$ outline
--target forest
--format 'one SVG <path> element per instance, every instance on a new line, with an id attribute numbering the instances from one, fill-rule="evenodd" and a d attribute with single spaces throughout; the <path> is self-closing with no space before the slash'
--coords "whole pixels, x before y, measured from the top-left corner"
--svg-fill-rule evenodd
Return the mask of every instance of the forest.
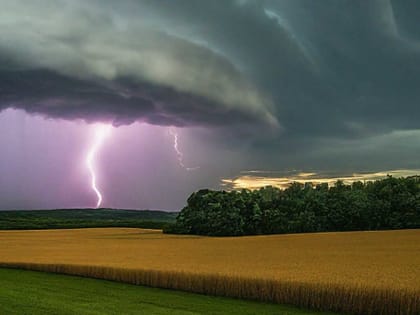
<path id="1" fill-rule="evenodd" d="M 237 191 L 215 191 L 204 189 L 193 193 L 187 200 L 187 204 L 178 215 L 175 223 L 167 226 L 163 232 L 178 234 L 192 234 L 214 236 L 231 236 L 288 233 L 340 231 L 407 229 L 420 227 L 420 176 L 401 178 L 388 177 L 380 180 L 365 182 L 354 182 L 348 185 L 341 181 L 337 181 L 335 185 L 304 183 L 292 183 L 288 188 L 283 190 L 269 186 L 253 191 L 244 189 Z"/>

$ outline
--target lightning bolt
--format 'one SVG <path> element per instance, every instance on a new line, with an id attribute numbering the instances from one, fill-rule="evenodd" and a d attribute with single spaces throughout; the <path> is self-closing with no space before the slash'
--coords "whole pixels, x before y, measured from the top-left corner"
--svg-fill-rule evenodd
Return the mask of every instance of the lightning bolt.
<path id="1" fill-rule="evenodd" d="M 98 151 L 106 138 L 109 134 L 113 126 L 110 125 L 99 124 L 94 126 L 94 140 L 90 149 L 86 157 L 86 165 L 88 169 L 91 176 L 91 188 L 96 193 L 97 199 L 96 208 L 99 208 L 101 204 L 103 199 L 102 194 L 99 189 L 97 185 L 96 169 L 95 164 L 95 157 Z"/>
<path id="2" fill-rule="evenodd" d="M 184 163 L 184 158 L 183 154 L 179 148 L 178 139 L 178 135 L 175 129 L 171 127 L 170 129 L 169 127 L 169 133 L 172 137 L 173 136 L 174 141 L 174 145 L 173 146 L 175 151 L 177 155 L 178 163 L 180 166 L 181 167 L 187 171 L 191 171 L 196 170 L 200 168 L 199 166 L 195 167 L 186 167 Z"/>

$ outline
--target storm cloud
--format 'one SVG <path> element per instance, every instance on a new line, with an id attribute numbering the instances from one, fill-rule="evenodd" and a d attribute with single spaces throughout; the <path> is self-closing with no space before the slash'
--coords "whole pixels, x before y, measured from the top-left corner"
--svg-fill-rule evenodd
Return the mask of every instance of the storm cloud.
<path id="1" fill-rule="evenodd" d="M 420 19 L 419 2 L 382 0 L 358 1 L 349 0 L 217 1 L 118 1 L 70 1 L 56 0 L 14 1 L 2 0 L 0 15 L 0 109 L 12 107 L 57 118 L 112 121 L 116 125 L 140 121 L 160 125 L 193 126 L 227 126 L 246 123 L 276 128 L 291 137 L 302 135 L 358 137 L 400 129 L 419 128 L 416 116 L 420 114 L 418 86 L 420 82 L 420 36 L 416 22 Z"/>
<path id="2" fill-rule="evenodd" d="M 1 108 L 13 107 L 48 116 L 70 119 L 101 120 L 111 121 L 115 124 L 127 124 L 137 120 L 160 125 L 215 125 L 234 122 L 258 121 L 275 127 L 278 123 L 272 114 L 273 106 L 268 96 L 264 96 L 229 60 L 209 49 L 149 26 L 138 16 L 120 16 L 110 10 L 102 10 L 99 2 L 88 6 L 76 1 L 1 1 L 2 9 L 0 16 L 0 96 Z"/>

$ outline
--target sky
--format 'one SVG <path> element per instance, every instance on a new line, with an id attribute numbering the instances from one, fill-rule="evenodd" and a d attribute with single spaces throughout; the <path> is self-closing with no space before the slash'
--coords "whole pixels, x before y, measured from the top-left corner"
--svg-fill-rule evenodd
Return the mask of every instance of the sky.
<path id="1" fill-rule="evenodd" d="M 92 188 L 92 177 L 85 160 L 94 145 L 99 126 L 112 126 L 109 133 L 95 152 L 93 159 L 97 186 L 103 197 L 102 207 L 179 210 L 192 192 L 202 188 L 223 189 L 258 188 L 268 184 L 282 187 L 290 181 L 330 182 L 342 177 L 347 182 L 380 178 L 387 175 L 409 176 L 420 172 L 420 27 L 420 2 L 416 0 L 231 0 L 198 1 L 184 0 L 32 0 L 0 0 L 0 192 L 0 209 L 27 209 L 95 207 L 98 196 Z"/>

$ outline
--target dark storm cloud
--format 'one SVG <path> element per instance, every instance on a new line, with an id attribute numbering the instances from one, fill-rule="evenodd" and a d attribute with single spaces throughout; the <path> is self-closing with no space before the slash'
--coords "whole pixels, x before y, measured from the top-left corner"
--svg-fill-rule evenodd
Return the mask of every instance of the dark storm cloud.
<path id="1" fill-rule="evenodd" d="M 25 110 L 29 113 L 42 114 L 48 117 L 73 120 L 80 119 L 90 122 L 99 121 L 111 122 L 116 126 L 132 123 L 138 121 L 159 125 L 189 126 L 193 125 L 208 126 L 223 126 L 229 123 L 255 123 L 260 117 L 256 117 L 249 112 L 238 109 L 222 107 L 217 103 L 194 94 L 177 92 L 173 88 L 156 85 L 146 82 L 134 82 L 129 78 L 119 78 L 110 82 L 97 82 L 68 77 L 46 70 L 32 70 L 18 71 L 3 71 L 0 77 L 0 91 L 4 108 L 11 107 Z M 267 123 L 267 121 L 261 120 L 260 122 Z"/>
<path id="2" fill-rule="evenodd" d="M 144 0 L 106 1 L 42 1 L 24 2 L 3 0 L 0 16 L 0 58 L 7 61 L 0 66 L 1 108 L 12 106 L 56 117 L 113 120 L 117 124 L 140 120 L 155 124 L 194 125 L 230 125 L 237 122 L 262 123 L 273 126 L 279 122 L 285 135 L 298 142 L 303 137 L 363 137 L 394 130 L 419 128 L 420 94 L 417 89 L 420 84 L 420 35 L 418 28 L 420 5 L 418 1 L 363 0 L 341 0 L 191 1 L 187 0 L 167 1 Z"/>
<path id="3" fill-rule="evenodd" d="M 108 9 L 99 2 L 84 3 L 76 1 L 3 1 L 0 21 L 0 109 L 10 107 L 24 109 L 29 112 L 68 119 L 82 118 L 89 121 L 100 120 L 113 121 L 116 125 L 130 123 L 137 120 L 153 124 L 185 126 L 196 125 L 225 125 L 233 123 L 258 123 L 277 128 L 278 123 L 273 114 L 273 106 L 269 97 L 263 93 L 227 59 L 209 49 L 178 37 L 172 36 L 145 22 L 137 15 L 121 16 L 116 10 Z"/>
<path id="4" fill-rule="evenodd" d="M 420 110 L 417 105 L 420 99 L 417 87 L 420 81 L 420 47 L 416 25 L 419 3 L 412 1 L 373 0 L 369 1 L 337 0 L 314 1 L 310 0 L 236 1 L 213 1 L 206 3 L 181 0 L 168 2 L 152 1 L 133 1 L 126 4 L 125 13 L 140 7 L 145 8 L 142 18 L 147 19 L 157 27 L 187 40 L 197 40 L 203 45 L 219 52 L 225 56 L 273 98 L 276 108 L 276 113 L 288 136 L 318 136 L 361 137 L 398 129 L 411 129 L 419 127 L 416 117 Z"/>
<path id="5" fill-rule="evenodd" d="M 288 108 L 287 113 L 292 116 L 292 120 L 299 129 L 305 131 L 305 125 L 315 131 L 326 128 L 325 133 L 343 132 L 349 135 L 361 136 L 375 132 L 384 132 L 396 129 L 419 128 L 415 117 L 420 113 L 418 105 L 420 98 L 417 88 L 420 82 L 420 42 L 414 38 L 406 36 L 400 29 L 400 21 L 417 14 L 419 6 L 417 1 L 417 10 L 399 12 L 399 19 L 395 18 L 394 7 L 403 8 L 406 2 L 381 0 L 361 1 L 310 1 L 298 0 L 292 2 L 272 1 L 273 9 L 284 16 L 285 21 L 308 50 L 319 67 L 318 80 L 324 97 L 320 98 L 310 92 L 308 102 L 297 102 L 304 105 L 299 113 L 292 107 Z M 300 89 L 304 95 L 306 89 L 303 85 Z M 311 115 L 305 116 L 305 108 Z"/>

